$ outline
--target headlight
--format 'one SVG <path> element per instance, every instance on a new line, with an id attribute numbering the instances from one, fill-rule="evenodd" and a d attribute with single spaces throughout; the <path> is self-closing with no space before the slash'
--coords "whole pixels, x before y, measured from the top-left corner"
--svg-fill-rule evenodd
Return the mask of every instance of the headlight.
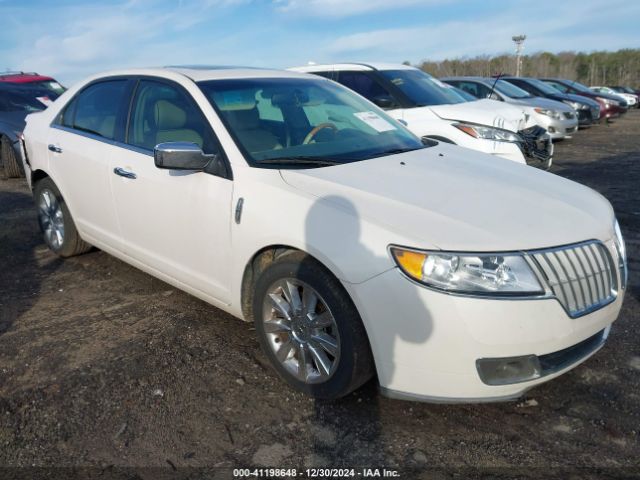
<path id="1" fill-rule="evenodd" d="M 538 113 L 547 116 L 557 119 L 562 119 L 562 115 L 561 112 L 554 110 L 550 109 L 538 108 L 533 109 Z"/>
<path id="2" fill-rule="evenodd" d="M 543 294 L 544 290 L 526 260 L 521 255 L 496 253 L 486 254 L 476 254 L 445 252 L 431 252 L 392 246 L 390 252 L 395 262 L 405 275 L 418 282 L 427 286 L 444 291 L 467 294 L 506 296 Z"/>
<path id="3" fill-rule="evenodd" d="M 467 123 L 458 122 L 452 124 L 453 126 L 475 138 L 485 139 L 497 141 L 510 142 L 521 142 L 524 140 L 516 133 L 508 130 L 486 126 Z"/>
<path id="4" fill-rule="evenodd" d="M 626 288 L 628 272 L 627 267 L 627 260 L 626 247 L 621 231 L 618 221 L 616 220 L 614 225 L 615 237 L 615 244 L 619 259 L 619 266 L 620 272 L 622 279 L 622 288 Z"/>
<path id="5" fill-rule="evenodd" d="M 564 103 L 570 106 L 575 110 L 588 110 L 589 106 L 587 104 L 566 100 L 568 101 L 564 101 Z"/>
<path id="6" fill-rule="evenodd" d="M 612 99 L 601 97 L 596 97 L 597 99 L 607 105 L 619 106 L 620 104 L 621 103 L 617 101 Z"/>

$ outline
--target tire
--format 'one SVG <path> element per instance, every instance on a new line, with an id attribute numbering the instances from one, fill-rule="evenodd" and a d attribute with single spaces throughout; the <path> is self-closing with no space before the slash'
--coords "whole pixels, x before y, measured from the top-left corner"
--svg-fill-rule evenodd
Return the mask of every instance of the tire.
<path id="1" fill-rule="evenodd" d="M 5 176 L 8 178 L 17 178 L 24 177 L 24 171 L 20 161 L 17 156 L 9 138 L 3 135 L 0 141 L 0 155 L 4 168 Z"/>
<path id="2" fill-rule="evenodd" d="M 367 336 L 359 315 L 353 303 L 339 281 L 324 267 L 305 253 L 298 251 L 287 251 L 259 273 L 255 283 L 253 302 L 253 316 L 259 341 L 263 350 L 278 373 L 290 386 L 317 399 L 332 400 L 345 396 L 364 384 L 373 374 L 373 361 Z M 289 312 L 294 311 L 296 293 L 299 310 L 297 314 L 290 315 L 290 321 L 285 318 L 282 302 L 289 305 Z M 314 303 L 313 293 L 318 301 Z"/>
<path id="3" fill-rule="evenodd" d="M 47 177 L 37 182 L 34 191 L 34 195 L 38 216 L 38 222 L 46 244 L 53 252 L 62 257 L 69 257 L 81 254 L 90 250 L 91 246 L 80 238 L 74 222 L 66 204 L 59 190 L 53 181 Z"/>

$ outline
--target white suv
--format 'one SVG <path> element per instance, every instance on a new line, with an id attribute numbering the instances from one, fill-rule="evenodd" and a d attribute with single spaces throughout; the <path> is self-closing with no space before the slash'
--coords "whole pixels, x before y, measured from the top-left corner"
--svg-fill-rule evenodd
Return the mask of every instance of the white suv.
<path id="1" fill-rule="evenodd" d="M 405 124 L 416 135 L 458 145 L 523 163 L 549 168 L 552 161 L 553 146 L 549 136 L 518 108 L 488 99 L 471 100 L 462 92 L 414 67 L 403 65 L 377 63 L 373 64 L 345 63 L 344 64 L 312 65 L 291 68 L 290 70 L 317 74 L 341 83 L 386 110 L 388 114 Z"/>
<path id="2" fill-rule="evenodd" d="M 376 374 L 384 393 L 401 398 L 444 401 L 479 401 L 511 398 L 574 367 L 602 346 L 623 302 L 626 268 L 624 246 L 610 203 L 594 191 L 555 175 L 445 143 L 428 146 L 376 106 L 338 84 L 316 76 L 271 70 L 170 68 L 115 71 L 87 79 L 66 92 L 44 112 L 29 115 L 25 132 L 27 177 L 33 187 L 39 223 L 49 248 L 63 257 L 84 253 L 93 245 L 233 315 L 255 323 L 258 339 L 277 372 L 293 387 L 321 399 L 344 396 Z"/>

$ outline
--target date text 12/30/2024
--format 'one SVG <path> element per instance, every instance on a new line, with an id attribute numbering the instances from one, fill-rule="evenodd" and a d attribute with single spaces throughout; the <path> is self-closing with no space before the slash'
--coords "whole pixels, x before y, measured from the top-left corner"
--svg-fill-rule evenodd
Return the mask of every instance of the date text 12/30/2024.
<path id="1" fill-rule="evenodd" d="M 253 469 L 233 469 L 233 479 L 240 478 L 314 478 L 321 479 L 344 478 L 400 478 L 400 474 L 397 470 L 382 468 L 309 468 L 305 469 L 285 468 L 257 468 Z"/>

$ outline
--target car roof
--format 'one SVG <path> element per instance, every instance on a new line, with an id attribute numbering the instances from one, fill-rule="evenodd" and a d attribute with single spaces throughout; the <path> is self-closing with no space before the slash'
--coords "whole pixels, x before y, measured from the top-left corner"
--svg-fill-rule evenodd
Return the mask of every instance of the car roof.
<path id="1" fill-rule="evenodd" d="M 308 77 L 304 74 L 285 70 L 266 69 L 249 67 L 194 65 L 188 65 L 186 66 L 174 66 L 143 68 L 138 68 L 115 70 L 105 72 L 92 76 L 89 80 L 94 80 L 106 77 L 115 76 L 144 75 L 161 77 L 174 77 L 176 74 L 184 77 L 188 77 L 195 82 L 222 79 L 263 78 L 287 78 Z"/>
<path id="2" fill-rule="evenodd" d="M 467 80 L 485 82 L 489 82 L 497 80 L 494 78 L 490 78 L 478 76 L 447 76 L 445 77 L 441 77 L 440 79 L 444 81 L 449 80 Z"/>
<path id="3" fill-rule="evenodd" d="M 291 71 L 304 72 L 335 71 L 345 70 L 352 71 L 394 70 L 415 70 L 416 67 L 400 64 L 377 62 L 370 63 L 350 62 L 345 63 L 323 64 L 312 64 L 304 66 L 292 67 L 287 70 Z"/>
<path id="4" fill-rule="evenodd" d="M 9 83 L 30 83 L 34 82 L 55 81 L 52 77 L 40 75 L 36 73 L 12 72 L 0 74 L 0 82 Z"/>

